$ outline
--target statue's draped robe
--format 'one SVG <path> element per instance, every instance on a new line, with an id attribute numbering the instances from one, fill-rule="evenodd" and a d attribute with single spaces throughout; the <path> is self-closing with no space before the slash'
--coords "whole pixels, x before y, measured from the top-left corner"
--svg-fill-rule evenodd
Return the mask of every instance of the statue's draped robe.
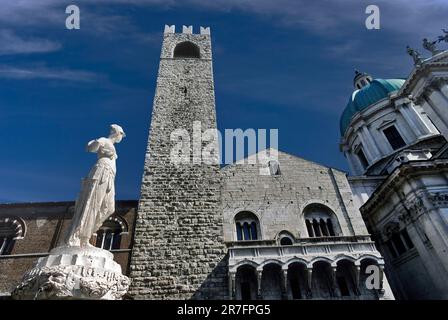
<path id="1" fill-rule="evenodd" d="M 75 204 L 75 210 L 72 222 L 72 226 L 66 241 L 68 245 L 77 246 L 84 246 L 88 245 L 90 237 L 100 228 L 103 223 L 115 210 L 115 193 L 114 182 L 116 171 L 116 166 L 115 161 L 117 158 L 116 150 L 112 142 L 107 138 L 98 138 L 100 139 L 90 141 L 87 147 L 88 151 L 98 153 L 98 159 L 96 163 L 92 168 L 87 178 L 83 178 L 81 192 Z"/>

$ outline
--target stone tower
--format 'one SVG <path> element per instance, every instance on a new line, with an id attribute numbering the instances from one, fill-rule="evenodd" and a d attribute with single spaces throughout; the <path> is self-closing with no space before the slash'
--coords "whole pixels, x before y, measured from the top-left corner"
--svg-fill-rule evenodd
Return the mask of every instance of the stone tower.
<path id="1" fill-rule="evenodd" d="M 222 211 L 220 207 L 220 178 L 219 163 L 209 164 L 192 160 L 192 151 L 188 163 L 177 164 L 171 161 L 170 154 L 178 141 L 172 138 L 173 131 L 180 130 L 189 134 L 193 147 L 193 122 L 200 121 L 202 129 L 216 129 L 216 118 L 212 64 L 210 29 L 201 27 L 200 34 L 193 34 L 192 27 L 183 27 L 182 33 L 175 33 L 175 26 L 165 26 L 157 84 L 153 105 L 151 125 L 141 190 L 135 234 L 135 242 L 131 262 L 131 283 L 130 294 L 139 299 L 224 299 L 227 293 L 226 266 L 225 256 L 226 250 L 223 240 L 222 219 Z"/>

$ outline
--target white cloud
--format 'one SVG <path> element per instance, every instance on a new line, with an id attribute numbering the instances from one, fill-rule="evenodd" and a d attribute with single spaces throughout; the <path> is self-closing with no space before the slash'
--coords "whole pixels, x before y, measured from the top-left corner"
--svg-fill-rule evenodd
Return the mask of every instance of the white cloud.
<path id="1" fill-rule="evenodd" d="M 4 66 L 0 66 L 0 78 L 5 78 L 21 80 L 42 79 L 48 79 L 69 81 L 84 82 L 91 82 L 99 80 L 101 77 L 97 74 L 92 72 L 81 70 L 63 69 L 59 69 L 43 67 L 24 67 Z"/>
<path id="2" fill-rule="evenodd" d="M 9 30 L 0 30 L 0 43 L 3 43 L 0 47 L 0 55 L 22 54 L 37 53 L 42 53 L 56 51 L 63 47 L 59 43 L 45 39 L 37 38 L 24 38 L 20 37 L 11 31 Z"/>
<path id="3" fill-rule="evenodd" d="M 96 12 L 101 11 L 101 7 L 114 4 L 133 5 L 137 7 L 155 6 L 167 9 L 176 8 L 182 9 L 195 8 L 224 12 L 241 11 L 267 17 L 275 17 L 284 25 L 302 27 L 317 32 L 332 34 L 347 23 L 364 22 L 366 16 L 364 8 L 372 2 L 364 0 L 315 1 L 303 0 L 213 0 L 208 1 L 200 0 L 96 0 L 93 5 L 97 8 Z M 405 0 L 376 0 L 374 4 L 378 5 L 384 18 L 390 21 L 386 22 L 389 28 L 402 32 L 416 32 L 440 29 L 439 23 L 446 21 L 445 17 L 448 12 L 448 0 L 415 0 L 411 1 Z M 64 21 L 65 17 L 65 7 L 73 1 L 49 0 L 15 0 L 2 3 L 1 8 L 0 22 L 4 22 L 25 24 Z M 81 18 L 84 12 L 92 12 L 92 0 L 78 0 L 77 4 L 81 9 Z M 364 28 L 364 23 L 359 26 Z"/>
<path id="4" fill-rule="evenodd" d="M 97 0 L 93 3 L 89 0 L 77 0 L 77 4 L 81 10 L 81 25 L 83 19 L 89 19 L 93 32 L 112 34 L 120 31 L 114 26 L 118 24 L 122 30 L 126 29 L 131 32 L 138 32 L 132 20 L 125 16 L 119 15 L 111 15 L 109 9 L 118 4 L 143 8 L 148 7 L 156 7 L 168 10 L 172 9 L 187 10 L 191 8 L 229 13 L 236 11 L 252 14 L 269 19 L 271 23 L 280 24 L 288 28 L 300 28 L 316 34 L 321 37 L 334 39 L 346 37 L 353 32 L 365 30 L 364 22 L 366 18 L 365 9 L 372 2 L 365 0 L 314 1 L 304 0 L 166 0 Z M 444 0 L 377 0 L 373 3 L 379 6 L 381 13 L 381 26 L 383 31 L 396 33 L 408 39 L 436 36 L 442 27 L 448 27 L 446 20 L 448 13 L 448 1 Z M 29 25 L 45 27 L 49 24 L 65 24 L 65 7 L 73 1 L 53 0 L 17 0 L 3 2 L 1 6 L 0 24 L 19 26 L 25 26 Z M 190 21 L 192 25 L 201 21 Z"/>

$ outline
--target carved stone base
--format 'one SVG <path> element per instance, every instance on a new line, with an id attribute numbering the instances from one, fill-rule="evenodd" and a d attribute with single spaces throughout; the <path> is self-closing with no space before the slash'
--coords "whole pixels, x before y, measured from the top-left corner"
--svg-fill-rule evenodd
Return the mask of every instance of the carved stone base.
<path id="1" fill-rule="evenodd" d="M 94 247 L 83 248 L 72 246 L 54 248 L 47 257 L 40 258 L 34 267 L 24 275 L 22 282 L 13 290 L 12 297 L 16 299 L 100 299 L 114 300 L 121 299 L 128 289 L 130 282 L 129 278 L 123 275 L 121 271 L 121 266 L 113 260 L 113 254 L 108 251 Z"/>

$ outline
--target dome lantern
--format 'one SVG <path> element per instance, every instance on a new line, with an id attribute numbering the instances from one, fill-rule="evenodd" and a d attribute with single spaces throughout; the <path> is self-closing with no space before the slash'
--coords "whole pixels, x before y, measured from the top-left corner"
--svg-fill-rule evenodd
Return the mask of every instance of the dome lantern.
<path id="1" fill-rule="evenodd" d="M 355 76 L 353 81 L 355 89 L 359 89 L 358 90 L 370 84 L 373 79 L 369 74 L 360 72 L 356 68 L 355 71 Z"/>

